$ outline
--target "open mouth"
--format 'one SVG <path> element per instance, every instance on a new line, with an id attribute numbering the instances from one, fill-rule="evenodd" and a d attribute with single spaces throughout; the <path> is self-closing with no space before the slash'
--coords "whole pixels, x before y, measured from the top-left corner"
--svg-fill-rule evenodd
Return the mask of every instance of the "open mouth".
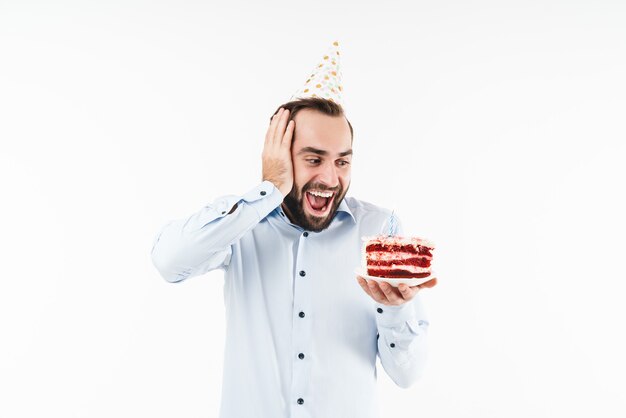
<path id="1" fill-rule="evenodd" d="M 335 193 L 333 192 L 311 190 L 306 192 L 305 191 L 306 198 L 305 198 L 308 211 L 314 215 L 319 217 L 327 214 L 331 206 L 335 196 Z"/>

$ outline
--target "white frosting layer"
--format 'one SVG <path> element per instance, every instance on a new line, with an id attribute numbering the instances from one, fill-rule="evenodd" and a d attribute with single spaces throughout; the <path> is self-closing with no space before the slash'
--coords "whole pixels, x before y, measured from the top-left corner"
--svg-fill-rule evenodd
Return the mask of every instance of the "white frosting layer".
<path id="1" fill-rule="evenodd" d="M 426 239 L 415 237 L 389 236 L 383 235 L 376 235 L 378 236 L 361 237 L 367 244 L 372 244 L 379 243 L 385 245 L 407 245 L 412 246 L 416 248 L 419 246 L 427 247 L 433 250 L 435 247 L 433 242 Z"/>
<path id="2" fill-rule="evenodd" d="M 407 271 L 411 273 L 421 273 L 430 271 L 430 267 L 422 267 L 410 265 L 392 265 L 390 266 L 368 266 L 368 268 L 386 271 L 397 269 L 403 270 Z"/>
<path id="3" fill-rule="evenodd" d="M 368 260 L 379 260 L 383 261 L 396 260 L 403 260 L 411 258 L 418 258 L 431 260 L 432 256 L 411 253 L 405 252 L 393 252 L 377 251 L 373 251 L 366 254 Z"/>

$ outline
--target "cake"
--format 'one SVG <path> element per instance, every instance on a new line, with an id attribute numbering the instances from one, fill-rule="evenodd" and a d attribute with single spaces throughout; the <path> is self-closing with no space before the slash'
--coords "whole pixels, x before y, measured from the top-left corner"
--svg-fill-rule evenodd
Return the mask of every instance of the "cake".
<path id="1" fill-rule="evenodd" d="M 394 278 L 421 278 L 428 277 L 431 273 L 430 269 L 434 245 L 430 241 L 415 237 L 407 237 L 379 235 L 373 237 L 363 238 L 363 266 L 367 271 L 368 275 L 377 277 Z"/>

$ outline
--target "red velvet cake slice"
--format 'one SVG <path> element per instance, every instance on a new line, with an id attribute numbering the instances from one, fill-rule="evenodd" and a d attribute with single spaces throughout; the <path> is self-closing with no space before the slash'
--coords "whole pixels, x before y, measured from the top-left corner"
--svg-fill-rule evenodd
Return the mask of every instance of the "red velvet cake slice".
<path id="1" fill-rule="evenodd" d="M 433 243 L 424 239 L 413 237 L 387 236 L 381 235 L 364 239 L 363 264 L 367 270 L 367 274 L 371 276 L 390 278 L 421 278 L 429 276 L 432 257 Z"/>

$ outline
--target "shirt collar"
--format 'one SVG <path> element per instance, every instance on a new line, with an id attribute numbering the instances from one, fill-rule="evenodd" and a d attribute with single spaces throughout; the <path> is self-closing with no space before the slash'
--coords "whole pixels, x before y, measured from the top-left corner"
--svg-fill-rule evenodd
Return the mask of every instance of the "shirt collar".
<path id="1" fill-rule="evenodd" d="M 355 224 L 356 222 L 356 220 L 346 201 L 345 196 L 344 197 L 340 203 L 340 204 L 337 209 L 337 212 L 344 212 L 351 216 L 352 219 Z"/>

